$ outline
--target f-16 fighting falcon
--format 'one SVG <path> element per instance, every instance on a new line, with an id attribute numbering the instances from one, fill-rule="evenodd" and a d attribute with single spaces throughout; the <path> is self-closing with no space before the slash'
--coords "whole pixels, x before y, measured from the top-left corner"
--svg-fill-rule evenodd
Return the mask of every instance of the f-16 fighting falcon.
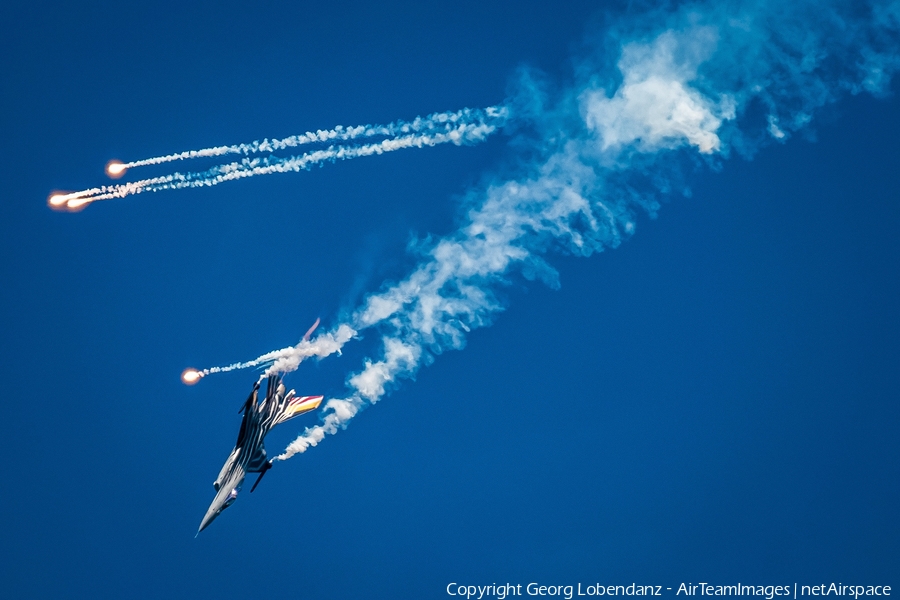
<path id="1" fill-rule="evenodd" d="M 250 491 L 252 493 L 266 472 L 272 465 L 272 460 L 268 460 L 264 444 L 264 438 L 273 427 L 303 413 L 316 409 L 321 403 L 323 396 L 310 396 L 296 397 L 294 390 L 286 393 L 280 376 L 271 374 L 268 378 L 266 397 L 262 402 L 258 402 L 259 381 L 255 384 L 251 393 L 241 410 L 243 416 L 236 444 L 214 483 L 217 493 L 200 525 L 198 533 L 204 529 L 226 508 L 232 504 L 237 497 L 247 472 L 260 474 Z"/>

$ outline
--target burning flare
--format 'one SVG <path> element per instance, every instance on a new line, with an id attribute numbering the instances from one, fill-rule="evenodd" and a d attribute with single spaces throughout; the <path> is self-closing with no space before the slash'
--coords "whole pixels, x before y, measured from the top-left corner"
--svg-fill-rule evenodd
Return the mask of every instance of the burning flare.
<path id="1" fill-rule="evenodd" d="M 203 374 L 197 370 L 193 368 L 188 368 L 183 371 L 181 378 L 182 382 L 187 385 L 194 385 L 202 378 Z"/>
<path id="2" fill-rule="evenodd" d="M 65 193 L 58 192 L 54 192 L 48 197 L 47 201 L 48 205 L 55 210 L 64 210 L 64 206 L 68 199 Z"/>
<path id="3" fill-rule="evenodd" d="M 107 174 L 110 178 L 117 179 L 122 177 L 125 173 L 127 169 L 127 166 L 121 162 L 116 160 L 111 160 L 107 165 L 105 170 Z"/>
<path id="4" fill-rule="evenodd" d="M 59 191 L 51 193 L 46 202 L 50 208 L 57 211 L 78 212 L 83 209 L 93 201 L 89 198 L 85 198 L 82 192 L 64 192 Z"/>

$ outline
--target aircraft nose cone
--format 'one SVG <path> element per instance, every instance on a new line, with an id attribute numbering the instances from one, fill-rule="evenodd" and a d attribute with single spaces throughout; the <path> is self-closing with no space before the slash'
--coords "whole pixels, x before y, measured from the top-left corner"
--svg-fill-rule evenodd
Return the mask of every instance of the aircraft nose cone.
<path id="1" fill-rule="evenodd" d="M 210 524 L 212 520 L 208 517 L 204 517 L 198 529 L 198 534 L 204 530 Z"/>
<path id="2" fill-rule="evenodd" d="M 197 533 L 199 534 L 201 532 L 220 514 L 211 507 L 202 520 Z"/>

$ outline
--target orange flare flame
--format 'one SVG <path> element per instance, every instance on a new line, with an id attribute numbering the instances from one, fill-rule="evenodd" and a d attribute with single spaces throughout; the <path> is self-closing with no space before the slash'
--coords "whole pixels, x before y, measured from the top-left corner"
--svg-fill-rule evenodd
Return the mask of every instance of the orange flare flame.
<path id="1" fill-rule="evenodd" d="M 71 198 L 66 203 L 66 209 L 70 212 L 77 212 L 84 209 L 87 206 L 93 201 L 89 198 Z"/>
<path id="2" fill-rule="evenodd" d="M 181 378 L 182 382 L 187 385 L 193 385 L 197 383 L 202 377 L 201 373 L 195 369 L 192 368 L 188 368 L 183 371 Z"/>
<path id="3" fill-rule="evenodd" d="M 78 195 L 78 193 L 62 191 L 54 191 L 48 196 L 47 205 L 52 209 L 57 211 L 76 212 L 80 211 L 88 204 L 93 201 Z"/>
<path id="4" fill-rule="evenodd" d="M 47 198 L 47 203 L 49 207 L 55 210 L 65 210 L 65 205 L 68 199 L 67 197 L 67 193 L 63 192 L 54 192 Z"/>
<path id="5" fill-rule="evenodd" d="M 121 162 L 116 160 L 112 160 L 107 164 L 106 168 L 106 172 L 109 177 L 115 179 L 121 178 L 125 173 L 127 171 L 127 167 Z"/>

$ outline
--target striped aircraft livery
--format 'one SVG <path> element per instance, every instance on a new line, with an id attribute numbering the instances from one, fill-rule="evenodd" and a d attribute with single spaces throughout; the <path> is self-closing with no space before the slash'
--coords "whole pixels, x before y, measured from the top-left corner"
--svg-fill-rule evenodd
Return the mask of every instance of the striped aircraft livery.
<path id="1" fill-rule="evenodd" d="M 279 375 L 269 375 L 267 383 L 267 392 L 263 402 L 258 402 L 259 381 L 255 384 L 251 393 L 242 408 L 243 416 L 236 444 L 221 470 L 213 485 L 217 493 L 200 525 L 198 533 L 207 527 L 222 511 L 233 503 L 241 489 L 246 473 L 260 473 L 259 477 L 252 487 L 251 492 L 255 489 L 265 473 L 272 465 L 272 461 L 268 460 L 264 444 L 264 438 L 273 427 L 303 413 L 316 409 L 321 403 L 323 396 L 295 396 L 294 390 L 285 393 L 285 387 Z"/>

